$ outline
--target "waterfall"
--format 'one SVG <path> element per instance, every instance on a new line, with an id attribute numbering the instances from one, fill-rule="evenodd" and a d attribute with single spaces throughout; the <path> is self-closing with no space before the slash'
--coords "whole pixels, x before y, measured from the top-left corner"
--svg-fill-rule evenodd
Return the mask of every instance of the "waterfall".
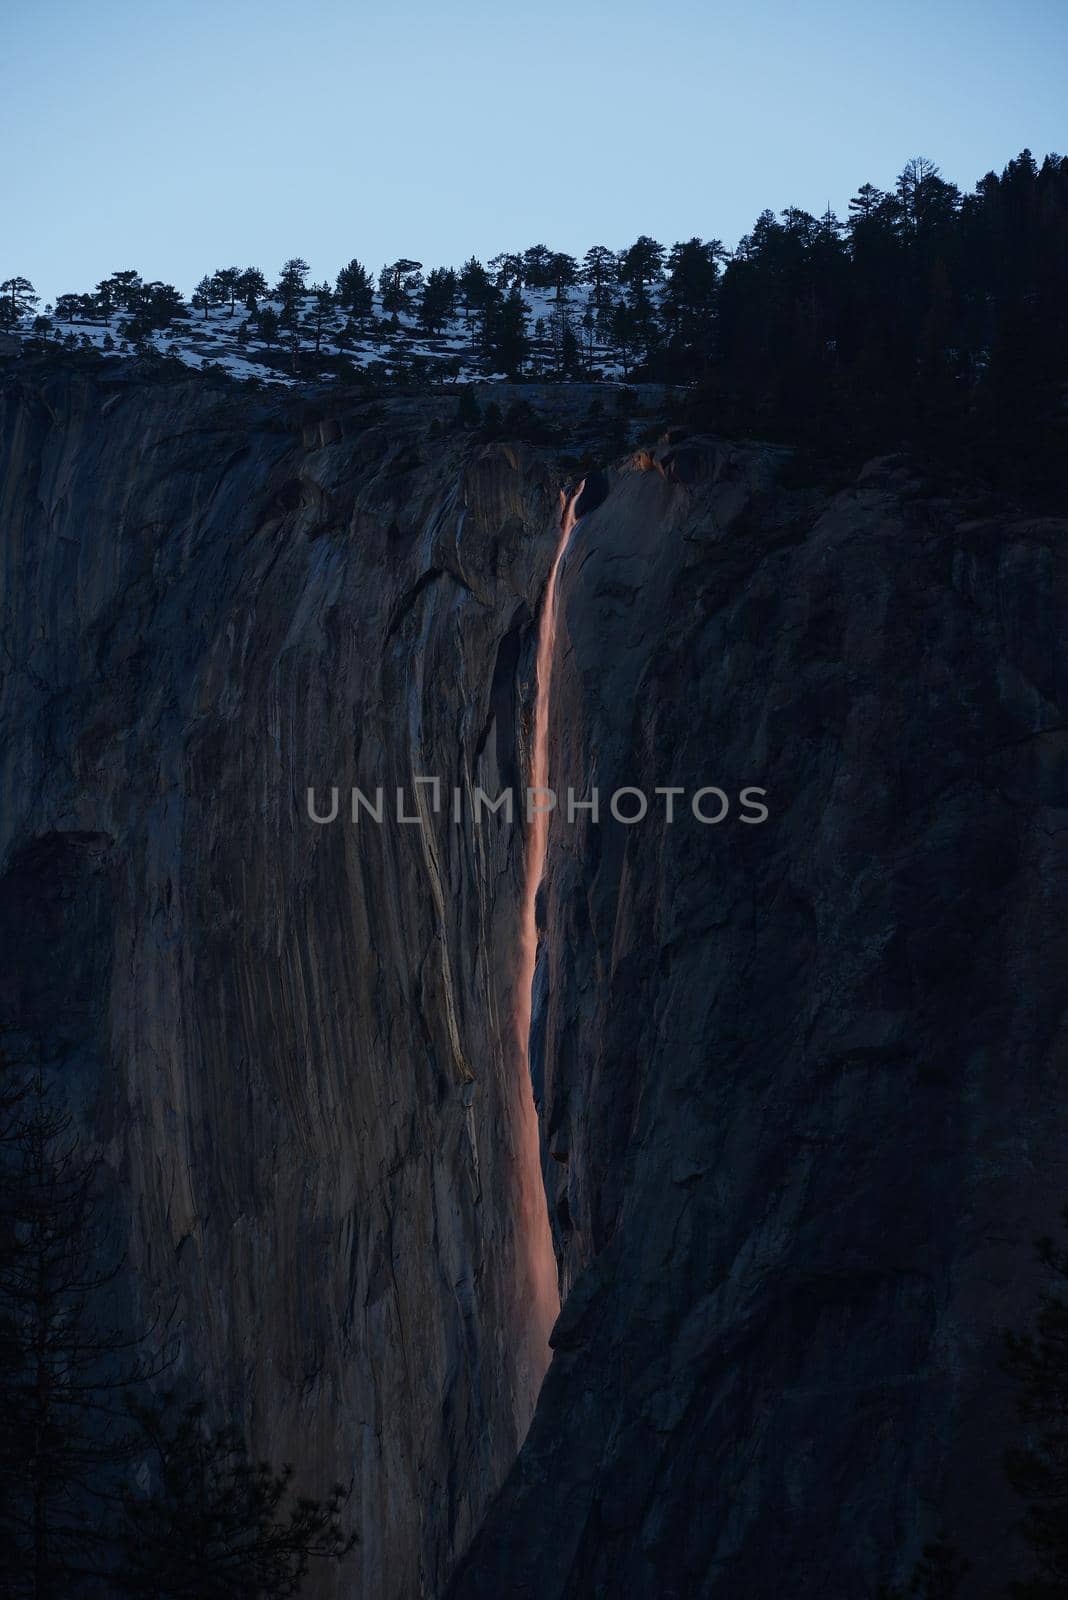
<path id="1" fill-rule="evenodd" d="M 528 819 L 520 920 L 515 1016 L 519 1080 L 519 1191 L 520 1225 L 529 1277 L 531 1336 L 531 1386 L 536 1393 L 550 1358 L 548 1338 L 559 1310 L 558 1278 L 541 1171 L 538 1120 L 531 1087 L 529 1049 L 533 981 L 537 954 L 536 900 L 545 869 L 550 811 L 538 808 Z M 548 788 L 548 735 L 556 625 L 556 604 L 559 569 L 577 519 L 575 509 L 583 487 L 581 483 L 569 493 L 561 492 L 558 542 L 547 581 L 538 627 L 534 724 L 529 785 L 534 805 L 538 799 L 537 791 Z"/>

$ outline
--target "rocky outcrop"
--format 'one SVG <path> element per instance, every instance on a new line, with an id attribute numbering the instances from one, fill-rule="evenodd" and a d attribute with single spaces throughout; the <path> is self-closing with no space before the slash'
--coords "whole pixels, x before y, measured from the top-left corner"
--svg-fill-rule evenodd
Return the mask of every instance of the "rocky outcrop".
<path id="1" fill-rule="evenodd" d="M 1065 1199 L 1064 1021 L 1065 668 L 1057 645 L 1068 583 L 1066 523 L 1003 516 L 930 494 L 904 461 L 885 459 L 837 494 L 783 487 L 781 452 L 675 433 L 590 480 L 563 567 L 550 718 L 550 778 L 603 808 L 551 824 L 532 1035 L 546 1197 L 566 1298 L 531 1428 L 546 1331 L 531 1312 L 538 1263 L 529 1212 L 535 1168 L 512 1027 L 523 830 L 473 816 L 472 793 L 521 783 L 528 767 L 535 620 L 554 551 L 559 480 L 580 464 L 523 444 L 480 445 L 445 428 L 450 399 L 272 398 L 130 371 L 35 373 L 0 381 L 0 923 L 2 1012 L 30 1034 L 117 1175 L 138 1281 L 178 1297 L 184 1364 L 275 1460 L 295 1459 L 311 1487 L 350 1481 L 361 1542 L 337 1592 L 371 1600 L 470 1597 L 859 1597 L 910 1568 L 921 1539 L 943 1525 L 997 1577 L 1008 1517 L 997 1461 L 1008 1408 L 997 1341 L 1033 1289 L 1028 1245 Z M 539 396 L 570 448 L 591 396 L 562 388 Z M 616 789 L 647 793 L 650 813 L 630 826 L 607 810 Z M 352 786 L 384 793 L 385 822 L 348 816 Z M 700 787 L 723 789 L 729 814 L 702 824 L 689 804 Z M 766 788 L 767 821 L 743 822 L 742 788 Z M 323 811 L 339 789 L 337 821 L 308 819 L 307 786 Z M 673 823 L 654 788 L 681 788 Z"/>

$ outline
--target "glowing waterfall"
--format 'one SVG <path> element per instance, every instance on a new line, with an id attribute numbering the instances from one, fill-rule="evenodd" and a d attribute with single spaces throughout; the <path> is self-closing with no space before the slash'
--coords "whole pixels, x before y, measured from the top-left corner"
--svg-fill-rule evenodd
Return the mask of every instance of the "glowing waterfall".
<path id="1" fill-rule="evenodd" d="M 531 1383 L 536 1393 L 550 1358 L 548 1338 L 559 1310 L 558 1279 L 541 1172 L 538 1123 L 530 1079 L 529 1048 L 533 983 L 537 952 L 536 902 L 545 867 L 550 812 L 538 809 L 528 822 L 520 919 L 515 1019 L 521 1078 L 519 1088 L 519 1175 L 520 1228 L 528 1260 L 531 1324 Z M 551 687 L 556 630 L 556 603 L 559 568 L 576 521 L 575 507 L 584 486 L 580 483 L 570 494 L 561 491 L 559 537 L 544 595 L 538 630 L 534 724 L 529 788 L 534 791 L 548 788 L 548 737 Z"/>

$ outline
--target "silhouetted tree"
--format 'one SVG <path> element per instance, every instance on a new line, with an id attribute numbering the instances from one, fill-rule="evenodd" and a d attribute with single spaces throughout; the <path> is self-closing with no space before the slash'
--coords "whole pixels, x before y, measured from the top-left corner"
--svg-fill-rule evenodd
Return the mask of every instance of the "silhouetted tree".
<path id="1" fill-rule="evenodd" d="M 108 1251 L 108 1232 L 103 1218 L 99 1160 L 85 1150 L 70 1117 L 51 1104 L 42 1079 L 36 1075 L 13 1090 L 10 1079 L 0 1115 L 0 1533 L 7 1595 L 66 1600 L 89 1575 L 106 1565 L 108 1553 L 104 1525 L 120 1469 L 129 1459 L 132 1438 L 122 1396 L 159 1373 L 166 1362 L 145 1355 L 149 1339 L 123 1333 L 109 1309 L 123 1263 Z"/>
<path id="2" fill-rule="evenodd" d="M 609 290 L 618 280 L 618 261 L 615 253 L 605 246 L 596 245 L 587 250 L 583 258 L 580 277 L 582 281 L 590 285 L 594 304 L 599 307 L 603 304 Z"/>
<path id="3" fill-rule="evenodd" d="M 521 276 L 515 275 L 511 280 L 517 288 L 524 286 L 536 289 L 545 289 L 551 287 L 554 281 L 553 254 L 545 244 L 539 243 L 528 248 L 522 254 Z M 503 288 L 507 285 L 499 278 L 499 286 Z"/>
<path id="4" fill-rule="evenodd" d="M 39 299 L 30 280 L 23 276 L 15 275 L 0 282 L 0 321 L 9 326 L 14 326 L 38 304 Z"/>
<path id="5" fill-rule="evenodd" d="M 211 1428 L 201 1403 L 178 1408 L 172 1395 L 158 1405 L 134 1405 L 131 1412 L 138 1427 L 138 1456 L 150 1479 L 146 1492 L 127 1487 L 122 1497 L 118 1569 L 113 1580 L 118 1592 L 151 1600 L 254 1600 L 297 1595 L 313 1561 L 341 1561 L 357 1541 L 342 1528 L 342 1514 L 348 1495 L 339 1485 L 322 1501 L 294 1494 L 291 1467 L 277 1473 L 266 1463 L 252 1461 L 234 1427 Z"/>
<path id="6" fill-rule="evenodd" d="M 379 277 L 379 287 L 383 310 L 395 316 L 401 313 L 409 314 L 413 308 L 414 297 L 422 286 L 421 263 L 408 258 L 400 258 L 390 265 L 382 267 Z"/>
<path id="7" fill-rule="evenodd" d="M 440 332 L 443 323 L 453 315 L 457 293 L 457 275 L 450 269 L 435 268 L 429 273 L 424 287 L 419 311 L 420 321 L 425 330 L 432 335 Z"/>
<path id="8" fill-rule="evenodd" d="M 213 297 L 216 303 L 221 305 L 228 301 L 231 316 L 234 312 L 238 286 L 241 275 L 241 269 L 235 266 L 217 269 L 211 279 Z"/>
<path id="9" fill-rule="evenodd" d="M 642 291 L 661 277 L 665 248 L 650 236 L 642 235 L 619 258 L 618 276 L 620 282 L 634 291 Z"/>
<path id="10" fill-rule="evenodd" d="M 527 336 L 527 314 L 524 300 L 518 288 L 513 288 L 506 297 L 498 298 L 486 307 L 482 340 L 487 372 L 503 372 L 512 379 L 519 377 L 529 353 L 529 340 Z"/>
<path id="11" fill-rule="evenodd" d="M 1068 1253 L 1047 1236 L 1036 1243 L 1037 1255 L 1049 1277 L 1031 1326 L 1023 1332 L 1009 1331 L 1005 1333 L 1004 1368 L 1015 1384 L 1018 1415 L 1024 1431 L 1024 1441 L 1005 1452 L 1005 1469 L 1011 1486 L 1023 1503 L 1021 1532 L 1034 1566 L 1031 1576 L 1012 1587 L 1017 1600 L 1064 1600 L 1068 1595 Z M 1068 1226 L 1068 1209 L 1063 1218 Z"/>
<path id="12" fill-rule="evenodd" d="M 112 273 L 110 277 L 115 305 L 131 313 L 137 310 L 142 283 L 140 274 L 134 269 L 123 269 Z"/>
<path id="13" fill-rule="evenodd" d="M 354 257 L 339 271 L 336 282 L 337 302 L 357 319 L 363 319 L 370 315 L 373 307 L 374 283 L 372 274 Z"/>
<path id="14" fill-rule="evenodd" d="M 574 257 L 565 253 L 553 252 L 546 267 L 555 292 L 556 301 L 567 298 L 567 290 L 579 281 L 579 266 Z"/>
<path id="15" fill-rule="evenodd" d="M 472 315 L 482 311 L 492 295 L 492 286 L 487 271 L 477 259 L 473 257 L 466 261 L 458 276 L 458 287 L 463 300 L 465 316 L 469 322 Z"/>
<path id="16" fill-rule="evenodd" d="M 521 288 L 525 281 L 525 257 L 515 252 L 498 254 L 489 261 L 488 266 L 494 274 L 493 282 L 495 287 L 503 293 L 507 293 L 512 287 Z M 542 251 L 548 247 L 541 246 Z"/>
<path id="17" fill-rule="evenodd" d="M 263 305 L 257 315 L 257 327 L 260 336 L 270 349 L 277 342 L 279 333 L 279 318 L 271 305 Z"/>
<path id="18" fill-rule="evenodd" d="M 212 307 L 217 302 L 217 294 L 210 277 L 205 275 L 196 285 L 190 298 L 190 302 L 194 309 L 201 311 L 206 320 Z"/>
<path id="19" fill-rule="evenodd" d="M 320 353 L 323 331 L 334 309 L 335 304 L 333 292 L 326 281 L 311 286 L 312 309 L 308 324 L 309 330 L 314 338 L 314 346 L 316 354 Z"/>
<path id="20" fill-rule="evenodd" d="M 281 270 L 275 293 L 285 306 L 290 306 L 305 293 L 305 282 L 309 269 L 308 263 L 301 258 L 297 257 L 287 259 Z"/>
<path id="21" fill-rule="evenodd" d="M 255 267 L 245 267 L 237 280 L 237 292 L 242 298 L 246 309 L 250 314 L 256 311 L 259 299 L 267 295 L 268 291 L 267 281 L 262 271 Z"/>

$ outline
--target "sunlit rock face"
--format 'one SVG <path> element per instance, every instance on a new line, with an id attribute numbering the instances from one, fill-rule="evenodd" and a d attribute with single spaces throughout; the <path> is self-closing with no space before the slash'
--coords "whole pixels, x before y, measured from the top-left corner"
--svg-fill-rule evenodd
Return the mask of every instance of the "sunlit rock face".
<path id="1" fill-rule="evenodd" d="M 179 1294 L 184 1368 L 275 1462 L 294 1461 L 311 1490 L 352 1482 L 351 1515 L 362 1539 L 339 1592 L 400 1600 L 437 1592 L 522 1440 L 548 1353 L 549 1322 L 532 1313 L 531 1284 L 554 1276 L 548 1228 L 529 1238 L 519 1196 L 541 1196 L 536 1140 L 522 1144 L 524 1081 L 515 1038 L 514 956 L 524 848 L 521 829 L 471 821 L 471 786 L 495 793 L 525 768 L 536 613 L 558 535 L 557 478 L 529 449 L 478 445 L 459 433 L 427 443 L 456 400 L 396 401 L 382 408 L 281 404 L 192 381 L 164 384 L 70 376 L 2 383 L 0 893 L 6 1012 L 46 1038 L 128 1198 L 131 1261 L 145 1282 Z M 352 785 L 385 791 L 385 824 L 348 819 Z M 427 804 L 426 827 L 396 823 L 395 786 Z M 339 787 L 339 820 L 319 827 L 306 815 L 309 784 L 322 815 Z M 440 776 L 442 810 L 411 783 L 413 775 Z M 448 806 L 454 785 L 465 793 L 459 827 Z"/>
<path id="2" fill-rule="evenodd" d="M 910 1573 L 922 1540 L 942 1528 L 983 1562 L 976 1596 L 993 1592 L 1013 1556 L 1000 1456 L 1011 1405 L 998 1365 L 1001 1328 L 1027 1316 L 1036 1288 L 1030 1240 L 1054 1226 L 1065 1197 L 1067 942 L 1063 890 L 1068 851 L 1065 657 L 1058 644 L 1068 597 L 1068 523 L 982 515 L 929 493 L 902 462 L 877 462 L 838 495 L 779 488 L 776 451 L 679 437 L 616 468 L 606 500 L 578 523 L 562 572 L 549 752 L 556 783 L 600 788 L 719 785 L 733 802 L 719 826 L 697 825 L 682 798 L 670 828 L 660 799 L 637 826 L 582 820 L 550 830 L 535 1021 L 551 1209 L 567 1298 L 554 1337 L 555 1354 L 523 1452 L 454 1581 L 454 1598 L 632 1596 L 670 1600 L 862 1596 Z M 734 798 L 743 784 L 766 786 L 767 823 L 743 826 Z"/>
<path id="3" fill-rule="evenodd" d="M 784 487 L 780 451 L 676 435 L 589 478 L 558 582 L 547 756 L 549 783 L 602 795 L 601 819 L 553 817 L 541 890 L 530 1060 L 540 1102 L 542 1168 L 565 1302 L 529 1435 L 544 1352 L 544 1240 L 523 1224 L 536 1185 L 516 1016 L 526 831 L 472 815 L 471 792 L 522 785 L 530 769 L 536 645 L 568 464 L 547 451 L 442 432 L 454 399 L 270 399 L 193 380 L 159 383 L 129 372 L 37 377 L 25 366 L 0 380 L 0 1001 L 39 1038 L 125 1195 L 131 1261 L 140 1282 L 178 1296 L 185 1368 L 275 1461 L 295 1460 L 309 1488 L 348 1482 L 361 1543 L 335 1593 L 370 1600 L 617 1597 L 841 1600 L 908 1573 L 922 1539 L 944 1526 L 965 1549 L 1009 1548 L 998 1457 L 1010 1401 L 997 1371 L 1000 1325 L 1020 1319 L 1034 1289 L 1028 1244 L 1064 1203 L 1066 948 L 1063 616 L 1068 605 L 1068 523 L 983 515 L 928 493 L 904 463 L 884 460 L 839 493 Z M 592 396 L 559 387 L 536 397 L 567 446 Z M 607 799 L 623 786 L 647 792 L 649 816 L 630 827 L 611 818 Z M 689 799 L 703 785 L 723 789 L 731 811 L 714 827 L 693 818 Z M 348 818 L 352 786 L 384 793 L 386 823 Z M 742 787 L 766 787 L 767 822 L 742 823 Z M 442 778 L 442 811 L 412 793 L 414 776 Z M 319 826 L 306 815 L 309 784 L 323 813 L 339 788 L 339 819 Z M 683 788 L 670 827 L 656 786 Z"/>

